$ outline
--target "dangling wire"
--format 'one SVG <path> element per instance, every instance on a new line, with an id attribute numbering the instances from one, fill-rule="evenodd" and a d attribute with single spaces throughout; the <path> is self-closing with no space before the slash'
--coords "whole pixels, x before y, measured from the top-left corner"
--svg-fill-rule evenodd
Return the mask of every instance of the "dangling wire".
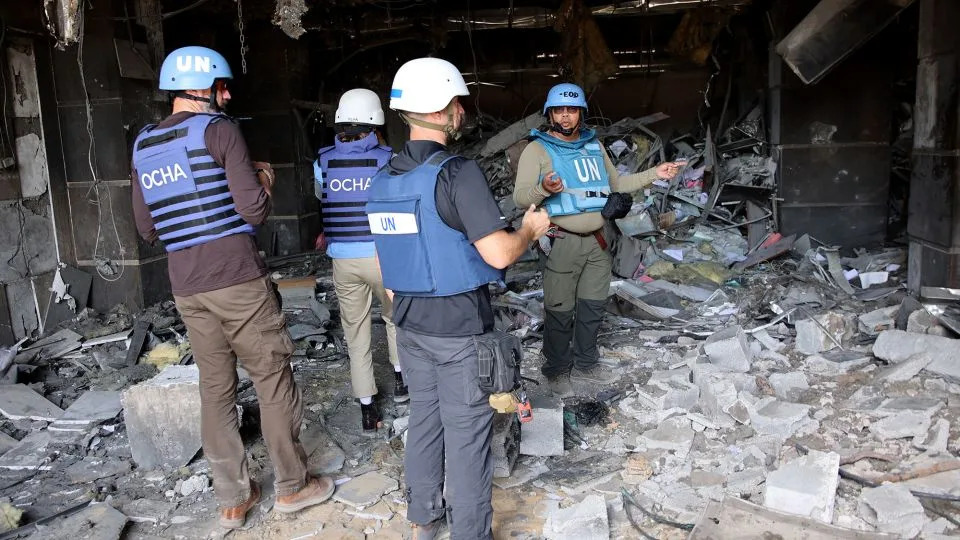
<path id="1" fill-rule="evenodd" d="M 118 246 L 119 258 L 116 262 L 120 268 L 111 274 L 107 274 L 103 271 L 102 266 L 110 267 L 110 263 L 114 263 L 109 257 L 99 255 L 103 220 L 103 207 L 101 193 L 101 181 L 97 176 L 94 163 L 95 147 L 95 137 L 93 127 L 93 111 L 86 83 L 83 62 L 83 50 L 85 34 L 85 12 L 81 11 L 79 25 L 79 31 L 77 61 L 84 98 L 86 118 L 86 129 L 88 137 L 88 144 L 87 161 L 93 183 L 87 193 L 87 200 L 98 208 L 98 228 L 92 257 L 97 272 L 102 279 L 109 282 L 115 282 L 122 278 L 125 268 L 123 260 L 125 254 L 125 250 L 119 234 L 110 191 L 108 186 L 104 186 L 111 222 Z"/>

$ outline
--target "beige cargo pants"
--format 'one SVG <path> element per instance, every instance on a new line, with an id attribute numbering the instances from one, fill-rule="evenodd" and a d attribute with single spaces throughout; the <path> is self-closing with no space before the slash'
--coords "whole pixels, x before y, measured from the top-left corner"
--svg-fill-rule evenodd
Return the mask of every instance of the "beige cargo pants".
<path id="1" fill-rule="evenodd" d="M 347 343 L 350 362 L 351 380 L 354 396 L 358 398 L 370 397 L 378 394 L 374 374 L 371 344 L 372 304 L 374 296 L 378 299 L 382 307 L 382 314 L 386 327 L 390 363 L 394 366 L 399 365 L 396 342 L 396 329 L 392 320 L 392 303 L 385 291 L 376 258 L 343 258 L 333 259 L 333 276 L 340 307 L 341 321 Z"/>

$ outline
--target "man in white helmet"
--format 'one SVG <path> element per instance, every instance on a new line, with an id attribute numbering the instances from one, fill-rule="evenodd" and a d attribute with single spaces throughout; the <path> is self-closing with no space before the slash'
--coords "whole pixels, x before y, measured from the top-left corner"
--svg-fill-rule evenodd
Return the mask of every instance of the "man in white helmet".
<path id="1" fill-rule="evenodd" d="M 494 410 L 488 405 L 488 394 L 480 389 L 476 337 L 492 331 L 494 320 L 487 283 L 502 279 L 504 269 L 518 259 L 532 243 L 545 233 L 549 223 L 546 213 L 530 207 L 519 230 L 510 232 L 477 162 L 446 152 L 447 141 L 458 136 L 464 113 L 459 98 L 469 94 L 458 68 L 438 58 L 417 58 L 399 68 L 392 85 L 390 108 L 398 111 L 409 127 L 410 141 L 372 180 L 367 210 L 385 286 L 393 295 L 398 351 L 411 402 L 405 464 L 409 519 L 414 525 L 416 539 L 436 538 L 448 510 L 453 538 L 491 539 L 493 465 L 490 447 Z"/>
<path id="2" fill-rule="evenodd" d="M 211 466 L 215 493 L 220 506 L 220 525 L 230 529 L 242 527 L 247 513 L 260 501 L 260 489 L 250 476 L 236 408 L 237 360 L 250 375 L 258 398 L 263 436 L 273 465 L 277 512 L 292 513 L 327 500 L 335 489 L 331 478 L 311 476 L 306 466 L 307 457 L 298 437 L 303 418 L 303 402 L 289 362 L 294 349 L 284 318 L 253 236 L 270 212 L 272 176 L 267 165 L 258 177 L 239 126 L 220 112 L 231 97 L 226 83 L 233 75 L 223 55 L 204 47 L 185 47 L 171 52 L 161 66 L 159 88 L 173 93 L 172 114 L 155 125 L 147 125 L 138 135 L 133 147 L 132 204 L 139 234 L 149 243 L 160 240 L 166 248 L 172 292 L 187 331 L 199 371 L 201 407 L 200 412 L 202 448 Z"/>
<path id="3" fill-rule="evenodd" d="M 333 259 L 333 276 L 340 309 L 340 317 L 348 347 L 352 387 L 355 397 L 360 401 L 362 430 L 368 433 L 375 433 L 382 418 L 373 399 L 377 392 L 371 350 L 371 314 L 373 297 L 379 300 L 386 325 L 389 355 L 395 376 L 393 398 L 397 403 L 409 400 L 397 356 L 395 327 L 391 318 L 392 304 L 385 291 L 377 264 L 375 246 L 366 216 L 365 209 L 371 177 L 392 157 L 391 149 L 381 143 L 376 127 L 384 125 L 384 115 L 379 98 L 372 90 L 358 88 L 347 91 L 341 97 L 335 116 L 336 137 L 334 145 L 320 149 L 315 164 L 316 192 L 322 203 L 323 232 L 317 243 L 318 250 L 326 247 L 326 254 Z"/>

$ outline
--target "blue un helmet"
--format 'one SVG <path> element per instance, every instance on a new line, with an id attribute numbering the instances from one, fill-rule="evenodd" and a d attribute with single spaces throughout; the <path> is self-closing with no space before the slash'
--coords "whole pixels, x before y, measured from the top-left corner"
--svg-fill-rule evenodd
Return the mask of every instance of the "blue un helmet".
<path id="1" fill-rule="evenodd" d="M 175 50 L 168 55 L 161 66 L 160 75 L 159 89 L 164 90 L 177 91 L 211 89 L 217 79 L 232 79 L 232 72 L 226 59 L 219 53 L 209 48 L 198 46 L 189 46 Z"/>
<path id="2" fill-rule="evenodd" d="M 543 114 L 547 114 L 548 109 L 552 107 L 565 106 L 581 107 L 586 113 L 587 107 L 585 93 L 582 88 L 577 85 L 570 83 L 561 83 L 551 88 L 548 93 L 546 101 L 543 108 Z"/>

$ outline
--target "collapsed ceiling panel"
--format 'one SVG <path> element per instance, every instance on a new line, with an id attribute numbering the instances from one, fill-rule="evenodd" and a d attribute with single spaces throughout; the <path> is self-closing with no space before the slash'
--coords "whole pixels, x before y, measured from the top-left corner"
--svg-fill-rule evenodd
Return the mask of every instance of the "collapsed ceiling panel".
<path id="1" fill-rule="evenodd" d="M 897 15 L 915 1 L 913 0 L 822 0 L 777 46 L 777 52 L 804 83 L 812 84 L 818 81 L 847 56 L 857 49 L 894 20 Z"/>

